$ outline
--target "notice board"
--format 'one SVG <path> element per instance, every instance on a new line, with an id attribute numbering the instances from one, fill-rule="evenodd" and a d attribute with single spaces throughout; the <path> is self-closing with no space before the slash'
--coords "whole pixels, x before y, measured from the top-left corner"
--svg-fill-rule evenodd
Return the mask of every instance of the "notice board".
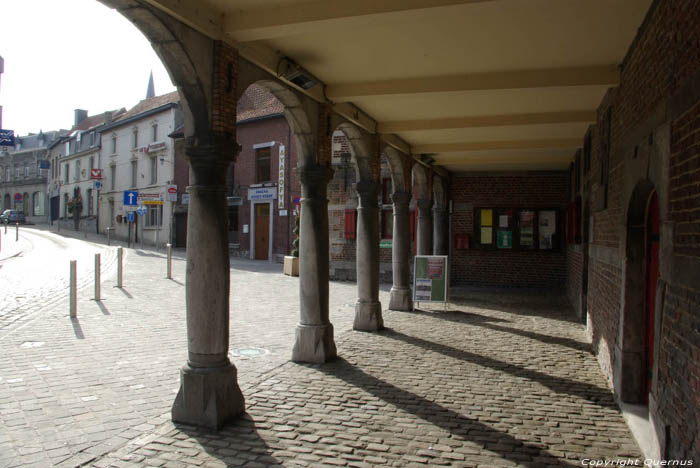
<path id="1" fill-rule="evenodd" d="M 414 274 L 413 297 L 414 303 L 423 302 L 441 302 L 446 304 L 448 301 L 448 256 L 414 256 Z"/>

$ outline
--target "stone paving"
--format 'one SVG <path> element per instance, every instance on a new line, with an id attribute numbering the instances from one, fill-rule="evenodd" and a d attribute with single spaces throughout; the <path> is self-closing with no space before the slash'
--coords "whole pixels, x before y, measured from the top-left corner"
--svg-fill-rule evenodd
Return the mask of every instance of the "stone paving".
<path id="1" fill-rule="evenodd" d="M 298 314 L 298 279 L 281 275 L 281 265 L 233 259 L 231 273 L 231 356 L 239 371 L 239 382 L 246 398 L 247 415 L 218 433 L 173 424 L 168 417 L 186 355 L 184 300 L 184 259 L 174 259 L 174 280 L 165 280 L 165 260 L 161 253 L 128 249 L 123 289 L 114 288 L 114 276 L 105 279 L 102 302 L 89 301 L 90 293 L 81 294 L 76 321 L 68 319 L 66 300 L 47 308 L 27 326 L 0 340 L 0 467 L 83 466 L 109 467 L 154 466 L 174 467 L 273 466 L 417 466 L 512 467 L 581 466 L 580 460 L 642 456 L 617 407 L 582 331 L 563 298 L 526 292 L 510 293 L 471 289 L 453 290 L 453 302 L 447 311 L 384 312 L 386 331 L 374 334 L 351 331 L 354 310 L 355 284 L 331 283 L 331 312 L 340 359 L 324 365 L 302 365 L 289 362 Z M 379 295 L 384 307 L 388 304 L 387 286 Z"/>

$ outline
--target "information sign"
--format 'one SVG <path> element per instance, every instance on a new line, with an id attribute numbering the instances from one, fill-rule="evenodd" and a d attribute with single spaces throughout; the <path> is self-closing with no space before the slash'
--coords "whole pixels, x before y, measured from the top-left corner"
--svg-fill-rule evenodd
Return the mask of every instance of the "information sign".
<path id="1" fill-rule="evenodd" d="M 167 201 L 177 202 L 177 185 L 168 185 L 167 188 L 167 193 L 166 197 Z"/>
<path id="2" fill-rule="evenodd" d="M 142 216 L 146 214 L 147 212 L 147 208 L 143 206 L 139 206 L 136 211 L 136 213 L 140 216 Z"/>
<path id="3" fill-rule="evenodd" d="M 132 211 L 127 213 L 127 221 L 130 222 L 134 222 L 135 218 L 134 214 L 136 214 Z"/>
<path id="4" fill-rule="evenodd" d="M 138 201 L 139 195 L 137 191 L 124 191 L 124 198 L 123 205 L 126 206 L 136 206 Z"/>
<path id="5" fill-rule="evenodd" d="M 101 190 L 103 186 L 102 182 L 96 180 L 95 183 L 95 189 L 97 190 Z"/>
<path id="6" fill-rule="evenodd" d="M 448 300 L 448 256 L 414 256 L 414 302 L 441 302 L 447 304 Z"/>

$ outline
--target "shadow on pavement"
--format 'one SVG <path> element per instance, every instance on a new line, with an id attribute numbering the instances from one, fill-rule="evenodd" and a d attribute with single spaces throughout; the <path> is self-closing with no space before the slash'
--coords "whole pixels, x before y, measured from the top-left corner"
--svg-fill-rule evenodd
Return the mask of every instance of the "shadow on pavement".
<path id="1" fill-rule="evenodd" d="M 133 299 L 133 295 L 128 292 L 124 287 L 120 288 L 116 286 L 114 287 L 121 291 L 124 295 L 130 299 Z"/>
<path id="2" fill-rule="evenodd" d="M 539 383 L 556 393 L 572 395 L 584 399 L 601 406 L 614 408 L 618 408 L 609 389 L 599 387 L 586 382 L 581 382 L 547 374 L 515 365 L 509 363 L 442 344 L 407 335 L 392 329 L 386 328 L 380 335 L 393 339 L 399 340 L 411 345 L 417 346 L 430 351 L 437 352 L 445 356 L 471 363 Z"/>
<path id="3" fill-rule="evenodd" d="M 95 301 L 98 306 L 103 314 L 106 315 L 112 315 L 102 301 Z"/>
<path id="4" fill-rule="evenodd" d="M 185 286 L 185 284 L 184 283 L 179 281 L 172 278 L 169 278 L 169 280 L 181 286 Z"/>
<path id="5" fill-rule="evenodd" d="M 245 414 L 218 432 L 210 431 L 183 424 L 174 424 L 178 430 L 196 440 L 204 451 L 212 457 L 226 464 L 227 467 L 253 466 L 268 467 L 284 467 L 283 462 L 272 456 L 273 449 L 269 447 L 265 441 L 258 433 L 255 422 L 251 420 L 249 415 Z M 222 441 L 227 443 L 227 447 L 222 447 Z"/>
<path id="6" fill-rule="evenodd" d="M 567 463 L 540 447 L 521 441 L 506 433 L 494 429 L 476 420 L 472 419 L 420 396 L 395 386 L 363 371 L 342 358 L 339 358 L 331 363 L 318 367 L 319 371 L 342 380 L 369 393 L 385 402 L 397 407 L 451 433 L 454 438 L 471 442 L 480 445 L 484 449 L 523 467 L 538 468 L 543 466 L 556 467 L 567 467 L 578 466 Z M 470 434 L 479 434 L 477 439 Z"/>
<path id="7" fill-rule="evenodd" d="M 85 337 L 77 317 L 71 317 L 70 319 L 71 321 L 75 336 L 79 339 L 85 339 Z"/>

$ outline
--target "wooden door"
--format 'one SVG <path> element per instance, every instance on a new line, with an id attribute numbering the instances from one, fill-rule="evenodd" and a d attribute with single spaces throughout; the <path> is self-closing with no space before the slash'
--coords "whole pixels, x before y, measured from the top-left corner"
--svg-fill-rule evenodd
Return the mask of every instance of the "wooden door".
<path id="1" fill-rule="evenodd" d="M 268 260 L 269 256 L 269 233 L 270 211 L 270 205 L 266 203 L 255 205 L 255 259 L 262 260 Z"/>
<path id="2" fill-rule="evenodd" d="M 645 384 L 644 401 L 648 404 L 648 394 L 651 389 L 653 370 L 654 340 L 655 307 L 656 301 L 656 288 L 659 277 L 659 215 L 658 198 L 655 191 L 652 195 L 648 205 L 646 227 L 646 267 L 645 290 L 645 344 L 644 357 L 645 365 L 644 369 L 645 373 Z"/>

